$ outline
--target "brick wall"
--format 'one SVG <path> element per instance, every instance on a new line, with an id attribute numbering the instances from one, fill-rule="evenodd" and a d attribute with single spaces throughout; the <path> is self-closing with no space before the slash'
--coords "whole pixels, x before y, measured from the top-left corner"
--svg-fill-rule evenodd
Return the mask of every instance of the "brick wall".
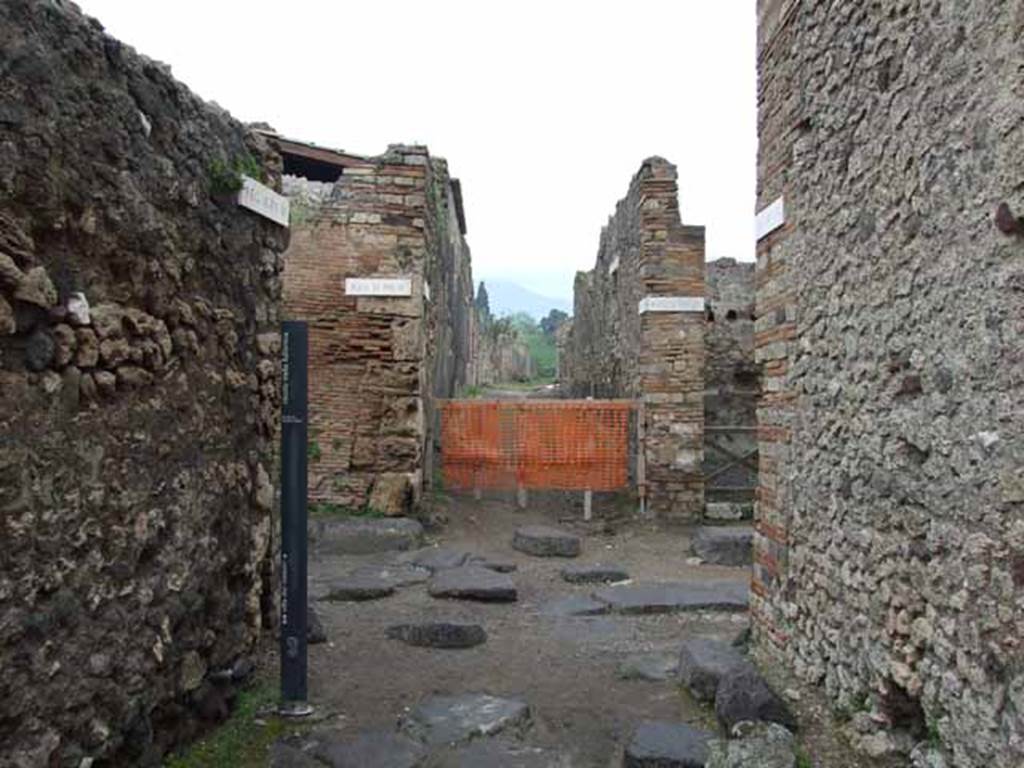
<path id="1" fill-rule="evenodd" d="M 394 146 L 378 158 L 345 158 L 340 178 L 330 183 L 309 182 L 300 178 L 286 177 L 286 186 L 295 207 L 292 242 L 285 259 L 284 299 L 287 315 L 310 322 L 310 499 L 358 510 L 370 504 L 390 513 L 408 512 L 416 502 L 430 473 L 436 424 L 435 398 L 450 396 L 464 384 L 472 337 L 472 283 L 469 251 L 464 241 L 446 164 L 420 147 Z M 345 278 L 402 277 L 412 280 L 411 297 L 346 296 Z"/>
<path id="2" fill-rule="evenodd" d="M 696 519 L 702 512 L 704 317 L 701 306 L 694 311 L 640 311 L 649 299 L 684 297 L 704 298 L 704 228 L 681 225 L 680 220 L 675 167 L 659 157 L 645 160 L 602 234 L 595 269 L 576 275 L 573 325 L 564 337 L 560 351 L 560 375 L 565 389 L 573 396 L 638 398 L 644 409 L 646 488 L 649 512 L 657 516 Z"/>
<path id="3" fill-rule="evenodd" d="M 755 632 L 778 649 L 783 649 L 788 637 L 783 605 L 772 597 L 782 597 L 788 558 L 788 523 L 785 490 L 779 483 L 779 471 L 786 457 L 793 414 L 794 393 L 787 382 L 789 348 L 793 333 L 794 297 L 787 280 L 787 239 L 791 226 L 790 222 L 759 240 L 756 247 L 755 358 L 762 371 L 762 394 L 757 407 L 759 464 L 757 500 L 755 506 L 755 544 L 751 604 Z M 786 193 L 799 117 L 794 88 L 794 74 L 788 57 L 793 40 L 792 27 L 788 22 L 797 11 L 797 3 L 777 0 L 758 3 L 759 48 L 758 125 L 759 137 L 757 207 L 760 212 Z"/>

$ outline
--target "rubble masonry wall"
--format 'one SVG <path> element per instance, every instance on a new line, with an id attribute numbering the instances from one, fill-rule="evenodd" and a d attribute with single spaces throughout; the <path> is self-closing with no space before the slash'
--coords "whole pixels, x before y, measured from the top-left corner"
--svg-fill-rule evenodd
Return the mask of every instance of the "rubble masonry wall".
<path id="1" fill-rule="evenodd" d="M 287 230 L 235 205 L 240 170 L 274 184 L 280 158 L 222 110 L 202 102 L 158 65 L 108 36 L 70 3 L 6 0 L 0 7 L 0 349 L 0 766 L 157 765 L 168 747 L 195 734 L 200 720 L 224 716 L 234 677 L 263 631 L 273 624 L 274 433 L 278 408 L 280 253 L 287 243 Z"/>
<path id="2" fill-rule="evenodd" d="M 1024 764 L 1024 374 L 1024 243 L 1019 215 L 1024 214 L 1024 9 L 1019 2 L 812 3 L 761 0 L 759 9 L 759 211 L 783 196 L 786 223 L 758 242 L 757 358 L 765 367 L 765 393 L 760 405 L 760 472 L 753 607 L 757 642 L 763 653 L 782 657 L 806 680 L 822 683 L 836 706 L 854 717 L 857 744 L 878 754 L 927 738 L 961 766 L 1008 766 Z M 872 711 L 888 728 L 874 733 Z"/>

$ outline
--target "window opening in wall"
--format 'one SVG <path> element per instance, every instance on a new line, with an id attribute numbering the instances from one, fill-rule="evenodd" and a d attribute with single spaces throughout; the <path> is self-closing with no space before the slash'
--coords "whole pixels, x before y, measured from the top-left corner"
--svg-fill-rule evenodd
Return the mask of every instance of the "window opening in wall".
<path id="1" fill-rule="evenodd" d="M 735 310 L 729 309 L 726 314 L 726 319 L 729 321 L 735 321 L 737 318 L 737 314 Z"/>
<path id="2" fill-rule="evenodd" d="M 288 153 L 283 153 L 283 173 L 286 175 L 302 177 L 308 180 L 327 183 L 336 182 L 342 175 L 343 167 L 329 163 Z"/>
<path id="3" fill-rule="evenodd" d="M 706 314 L 706 318 L 708 322 L 714 322 L 715 320 L 715 316 L 713 310 L 709 307 Z"/>

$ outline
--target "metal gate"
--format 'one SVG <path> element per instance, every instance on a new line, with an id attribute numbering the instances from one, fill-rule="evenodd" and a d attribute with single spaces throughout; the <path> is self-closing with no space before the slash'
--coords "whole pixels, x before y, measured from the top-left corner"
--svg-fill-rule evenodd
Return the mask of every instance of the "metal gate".
<path id="1" fill-rule="evenodd" d="M 758 461 L 757 428 L 752 426 L 705 426 L 704 459 L 705 497 L 708 502 L 752 502 L 757 485 Z"/>
<path id="2" fill-rule="evenodd" d="M 634 405 L 632 401 L 613 400 L 497 401 L 447 401 L 442 406 L 442 472 L 446 488 L 472 490 L 532 489 L 612 491 L 628 487 L 630 472 L 630 415 Z"/>

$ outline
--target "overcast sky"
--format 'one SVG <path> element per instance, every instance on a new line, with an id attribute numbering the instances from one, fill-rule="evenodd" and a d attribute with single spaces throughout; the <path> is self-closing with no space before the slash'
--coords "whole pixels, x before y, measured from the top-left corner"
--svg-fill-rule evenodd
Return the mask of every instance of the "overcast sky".
<path id="1" fill-rule="evenodd" d="M 423 0 L 78 0 L 111 34 L 171 66 L 174 74 L 202 97 L 219 103 L 243 121 L 265 121 L 286 135 L 361 154 L 380 154 L 389 143 L 425 143 L 461 179 L 476 278 L 507 278 L 546 295 L 571 297 L 574 272 L 593 267 L 600 231 L 645 156 L 660 154 L 678 166 L 683 223 L 707 226 L 707 256 L 752 260 L 756 133 L 755 0 L 482 1 Z"/>

